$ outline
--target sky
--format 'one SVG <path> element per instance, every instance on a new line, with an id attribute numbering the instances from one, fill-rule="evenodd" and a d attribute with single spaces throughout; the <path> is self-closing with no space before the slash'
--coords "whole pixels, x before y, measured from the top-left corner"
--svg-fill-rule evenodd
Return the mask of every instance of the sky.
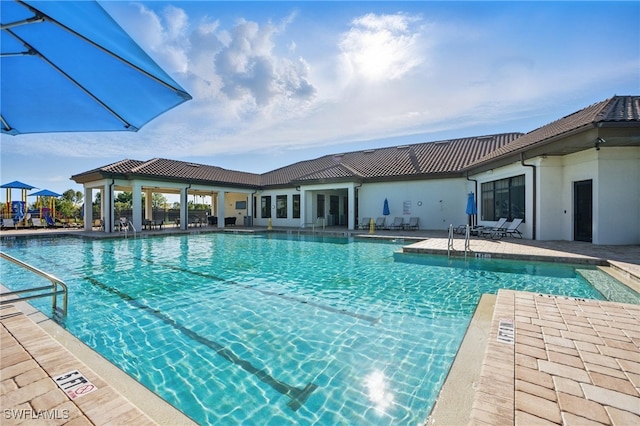
<path id="1" fill-rule="evenodd" d="M 616 2 L 414 1 L 297 2 L 125 1 L 102 1 L 98 2 L 167 73 L 192 95 L 193 99 L 161 115 L 136 132 L 67 133 L 0 136 L 0 180 L 2 184 L 16 180 L 60 193 L 68 189 L 83 190 L 70 176 L 125 159 L 147 160 L 159 157 L 207 164 L 234 170 L 262 173 L 300 161 L 342 152 L 504 132 L 527 132 L 614 95 L 640 95 L 640 3 L 635 1 Z"/>

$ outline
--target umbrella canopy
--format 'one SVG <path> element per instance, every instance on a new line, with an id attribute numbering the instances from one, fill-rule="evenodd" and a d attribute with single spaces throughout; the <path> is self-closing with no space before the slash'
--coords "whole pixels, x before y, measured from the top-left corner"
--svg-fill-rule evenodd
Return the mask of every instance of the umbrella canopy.
<path id="1" fill-rule="evenodd" d="M 1 92 L 0 120 L 3 133 L 13 134 L 49 132 L 137 130 L 153 118 L 192 98 L 189 94 L 181 87 L 142 50 L 99 4 L 93 1 L 0 1 L 1 32 L 0 36 L 1 56 L 0 70 Z"/>
<path id="2" fill-rule="evenodd" d="M 466 214 L 469 215 L 476 215 L 477 213 L 477 209 L 475 201 L 475 197 L 473 192 L 468 193 L 468 197 L 466 209 Z"/>
<path id="3" fill-rule="evenodd" d="M 388 215 L 390 214 L 389 204 L 387 199 L 385 197 L 383 208 L 383 215 L 387 216 Z"/>

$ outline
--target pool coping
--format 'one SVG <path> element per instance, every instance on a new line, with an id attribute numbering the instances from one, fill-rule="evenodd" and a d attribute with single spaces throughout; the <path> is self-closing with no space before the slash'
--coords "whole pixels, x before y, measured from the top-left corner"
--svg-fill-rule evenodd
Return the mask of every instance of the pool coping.
<path id="1" fill-rule="evenodd" d="M 2 407 L 28 415 L 39 412 L 60 415 L 63 409 L 67 410 L 71 407 L 72 419 L 62 418 L 57 419 L 73 421 L 77 417 L 84 417 L 93 424 L 126 424 L 131 416 L 135 417 L 135 424 L 182 425 L 196 425 L 195 422 L 74 336 L 54 321 L 27 302 L 19 301 L 2 307 L 2 324 L 38 365 L 51 364 L 48 368 L 49 378 L 53 381 L 54 371 L 60 372 L 58 367 L 63 366 L 65 370 L 73 368 L 81 372 L 104 393 L 96 402 L 98 407 L 91 407 L 82 399 L 72 400 L 52 406 L 40 401 L 34 403 L 41 395 L 35 395 L 15 407 Z M 113 400 L 119 401 L 119 406 L 126 407 L 114 413 L 110 413 L 97 409 Z M 28 341 L 34 334 L 40 342 L 38 350 L 33 350 L 23 341 Z M 17 380 L 9 372 L 9 377 L 5 377 L 6 360 L 3 355 L 2 380 Z M 59 353 L 57 362 L 52 364 L 47 358 L 52 353 Z"/>
<path id="2" fill-rule="evenodd" d="M 640 305 L 566 297 L 509 290 L 499 290 L 479 380 L 468 425 L 504 424 L 580 424 L 607 425 L 640 424 Z"/>

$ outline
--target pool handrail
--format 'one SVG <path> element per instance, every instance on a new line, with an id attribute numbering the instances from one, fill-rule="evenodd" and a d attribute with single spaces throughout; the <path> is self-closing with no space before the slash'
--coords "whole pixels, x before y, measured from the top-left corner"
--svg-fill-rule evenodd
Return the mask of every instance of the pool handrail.
<path id="1" fill-rule="evenodd" d="M 68 294 L 68 287 L 63 281 L 52 275 L 11 256 L 3 252 L 0 252 L 0 257 L 51 281 L 51 286 L 44 286 L 14 291 L 4 292 L 0 293 L 0 297 L 19 295 L 25 293 L 40 291 L 51 289 L 51 292 L 16 297 L 11 299 L 0 301 L 0 305 L 3 305 L 18 301 L 27 300 L 44 297 L 52 296 L 52 309 L 54 315 L 60 313 L 63 318 L 67 316 Z M 57 295 L 63 294 L 63 301 L 62 308 L 59 310 L 57 306 Z M 63 289 L 58 291 L 58 284 Z"/>

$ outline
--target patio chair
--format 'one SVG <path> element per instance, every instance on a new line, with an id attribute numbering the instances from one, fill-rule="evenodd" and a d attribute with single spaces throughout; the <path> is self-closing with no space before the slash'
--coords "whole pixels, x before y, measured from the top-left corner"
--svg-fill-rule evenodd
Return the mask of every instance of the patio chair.
<path id="1" fill-rule="evenodd" d="M 46 224 L 42 222 L 43 221 L 39 218 L 32 218 L 31 220 L 33 227 L 38 228 L 42 228 L 46 227 Z"/>
<path id="2" fill-rule="evenodd" d="M 404 224 L 404 229 L 413 229 L 417 230 L 419 227 L 419 217 L 410 217 L 409 222 L 406 224 Z"/>
<path id="3" fill-rule="evenodd" d="M 404 225 L 404 221 L 403 217 L 395 217 L 393 223 L 389 225 L 389 229 L 403 229 Z"/>
<path id="4" fill-rule="evenodd" d="M 523 219 L 518 218 L 520 219 L 515 219 L 511 222 L 507 228 L 502 231 L 498 231 L 499 236 L 497 237 L 500 238 L 504 236 L 509 236 L 513 237 L 522 238 L 522 234 L 517 228 L 519 227 L 523 220 Z"/>
<path id="5" fill-rule="evenodd" d="M 375 229 L 384 229 L 385 227 L 385 222 L 386 218 L 384 216 L 382 217 L 378 217 L 376 220 L 375 225 Z"/>
<path id="6" fill-rule="evenodd" d="M 371 218 L 369 217 L 363 217 L 359 222 L 359 229 L 368 229 L 370 225 Z"/>
<path id="7" fill-rule="evenodd" d="M 8 219 L 2 219 L 2 226 L 1 224 L 2 229 L 13 228 L 13 229 L 17 229 L 17 227 L 13 219 L 6 218 Z"/>
<path id="8" fill-rule="evenodd" d="M 495 239 L 501 237 L 501 232 L 504 232 L 506 229 L 505 225 L 507 221 L 507 218 L 500 218 L 496 224 L 492 229 L 488 227 L 479 231 L 481 236 L 486 237 L 490 237 Z"/>

